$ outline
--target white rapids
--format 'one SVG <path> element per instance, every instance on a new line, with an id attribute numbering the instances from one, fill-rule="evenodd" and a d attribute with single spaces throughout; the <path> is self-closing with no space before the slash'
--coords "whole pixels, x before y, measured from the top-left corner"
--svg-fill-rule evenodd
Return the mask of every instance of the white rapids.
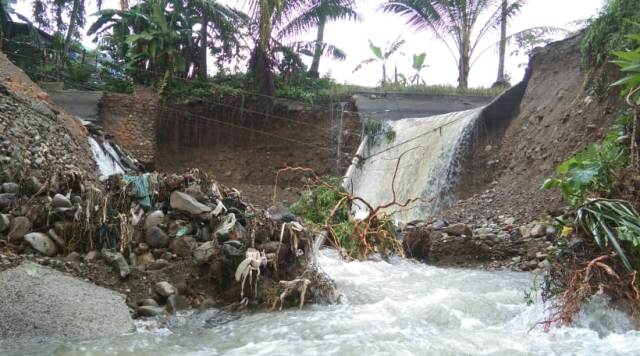
<path id="1" fill-rule="evenodd" d="M 524 291 L 532 286 L 533 276 L 527 273 L 478 271 L 461 269 L 442 269 L 399 259 L 388 262 L 345 262 L 337 258 L 333 251 L 324 250 L 319 257 L 320 264 L 334 279 L 347 300 L 344 305 L 308 306 L 301 311 L 293 309 L 282 312 L 267 312 L 235 314 L 214 310 L 180 314 L 161 326 L 155 321 L 138 322 L 138 332 L 117 338 L 100 339 L 82 342 L 36 345 L 15 354 L 26 355 L 253 355 L 542 355 L 640 355 L 640 332 L 629 331 L 629 322 L 625 316 L 596 303 L 587 309 L 574 327 L 557 328 L 545 333 L 537 324 L 543 316 L 543 306 L 539 304 L 528 306 L 523 299 Z"/>
<path id="2" fill-rule="evenodd" d="M 88 138 L 93 155 L 98 168 L 101 179 L 103 179 L 112 175 L 121 174 L 125 173 L 124 165 L 115 149 L 111 145 L 108 141 L 105 141 L 100 144 L 92 137 Z"/>
<path id="3" fill-rule="evenodd" d="M 395 220 L 408 222 L 412 220 L 423 219 L 442 205 L 447 203 L 448 194 L 453 185 L 460 166 L 461 151 L 469 136 L 470 129 L 481 114 L 484 107 L 470 110 L 423 118 L 411 118 L 388 122 L 396 135 L 393 141 L 387 142 L 384 137 L 379 137 L 372 143 L 364 143 L 359 152 L 362 159 L 359 163 L 354 162 L 345 177 L 345 188 L 356 196 L 364 199 L 374 208 L 393 201 L 392 183 L 395 179 L 394 187 L 397 203 L 404 203 L 411 199 L 422 197 L 423 201 L 417 201 L 404 208 L 390 207 L 387 212 L 392 213 Z M 366 215 L 368 210 L 354 201 L 356 216 Z"/>

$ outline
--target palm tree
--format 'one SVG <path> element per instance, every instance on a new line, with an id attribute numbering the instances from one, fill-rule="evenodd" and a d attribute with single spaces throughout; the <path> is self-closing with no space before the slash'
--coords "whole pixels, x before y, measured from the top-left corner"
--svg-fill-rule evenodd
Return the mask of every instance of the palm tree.
<path id="1" fill-rule="evenodd" d="M 354 9 L 355 0 L 311 0 L 301 12 L 287 24 L 283 28 L 280 32 L 279 37 L 289 36 L 307 32 L 312 28 L 317 27 L 317 32 L 314 47 L 311 66 L 308 72 L 311 77 L 318 77 L 321 56 L 326 53 L 328 48 L 324 42 L 324 34 L 326 25 L 328 21 L 351 20 L 358 21 L 362 18 Z"/>
<path id="2" fill-rule="evenodd" d="M 505 76 L 505 62 L 507 42 L 507 23 L 510 17 L 516 15 L 520 10 L 522 5 L 524 5 L 524 0 L 516 0 L 509 4 L 509 0 L 502 0 L 500 16 L 500 39 L 498 52 L 499 52 L 498 72 L 496 81 L 492 86 L 498 86 L 507 84 Z"/>
<path id="3" fill-rule="evenodd" d="M 384 86 L 386 85 L 388 79 L 387 72 L 387 63 L 390 58 L 405 44 L 405 40 L 404 40 L 399 37 L 385 47 L 384 52 L 381 47 L 376 46 L 370 39 L 369 44 L 370 49 L 374 56 L 370 58 L 363 60 L 359 65 L 354 68 L 353 73 L 357 72 L 361 69 L 366 65 L 377 62 L 381 65 L 382 69 L 382 74 L 381 85 Z"/>
<path id="4" fill-rule="evenodd" d="M 222 40 L 224 46 L 234 41 L 236 35 L 239 27 L 245 23 L 247 19 L 246 15 L 240 11 L 221 4 L 214 0 L 194 0 L 193 4 L 200 17 L 199 46 L 199 53 L 198 74 L 201 79 L 207 79 L 207 57 L 209 45 L 209 33 L 216 33 Z"/>
<path id="5" fill-rule="evenodd" d="M 429 30 L 444 44 L 458 64 L 458 87 L 463 89 L 468 87 L 468 78 L 471 67 L 471 60 L 481 39 L 502 19 L 502 6 L 496 6 L 496 0 L 397 0 L 384 3 L 381 7 L 383 11 L 397 14 L 406 18 L 407 24 L 417 30 Z M 491 11 L 487 19 L 478 29 L 478 21 L 487 11 Z"/>

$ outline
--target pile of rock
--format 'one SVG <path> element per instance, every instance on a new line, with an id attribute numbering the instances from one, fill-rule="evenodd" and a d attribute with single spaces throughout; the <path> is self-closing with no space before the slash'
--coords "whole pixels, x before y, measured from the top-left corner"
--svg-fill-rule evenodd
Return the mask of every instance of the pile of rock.
<path id="1" fill-rule="evenodd" d="M 414 222 L 407 225 L 402 231 L 403 246 L 407 257 L 415 258 L 422 261 L 442 265 L 455 265 L 469 267 L 476 267 L 481 266 L 493 268 L 507 267 L 517 270 L 531 270 L 539 268 L 548 268 L 549 264 L 546 260 L 549 252 L 553 250 L 552 241 L 556 234 L 555 228 L 550 224 L 542 222 L 535 222 L 522 226 L 518 226 L 515 218 L 508 216 L 499 216 L 492 220 L 483 220 L 476 224 L 456 223 L 450 223 L 444 220 L 437 220 L 429 222 Z"/>
<path id="2" fill-rule="evenodd" d="M 304 274 L 309 281 L 307 301 L 317 301 L 312 291 L 333 289 L 331 283 L 317 268 L 309 266 L 314 235 L 290 213 L 270 214 L 243 202 L 238 191 L 218 184 L 195 170 L 183 175 L 125 177 L 113 176 L 103 191 L 87 187 L 75 176 L 56 177 L 66 179 L 59 190 L 51 190 L 51 181 L 37 189 L 26 189 L 16 182 L 3 182 L 0 198 L 0 248 L 11 254 L 38 255 L 57 258 L 71 263 L 108 266 L 121 281 L 112 283 L 125 291 L 135 289 L 136 300 L 130 300 L 141 316 L 156 314 L 160 310 L 175 311 L 175 292 L 169 293 L 168 281 L 153 286 L 154 293 L 141 300 L 141 288 L 149 288 L 148 284 L 164 275 L 176 280 L 208 278 L 208 282 L 200 284 L 197 291 L 190 291 L 178 304 L 188 307 L 214 297 L 223 303 L 242 303 L 273 304 L 282 291 L 279 282 L 299 279 Z"/>

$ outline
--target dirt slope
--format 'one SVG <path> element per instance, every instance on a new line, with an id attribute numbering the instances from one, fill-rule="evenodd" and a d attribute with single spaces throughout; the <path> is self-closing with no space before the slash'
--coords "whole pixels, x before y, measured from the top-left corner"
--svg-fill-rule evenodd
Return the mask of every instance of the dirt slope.
<path id="1" fill-rule="evenodd" d="M 502 136 L 482 148 L 487 153 L 483 158 L 484 171 L 474 173 L 479 176 L 492 178 L 486 191 L 467 198 L 441 214 L 452 219 L 471 221 L 483 218 L 489 219 L 499 215 L 511 215 L 524 222 L 551 211 L 555 211 L 563 206 L 557 191 L 544 191 L 540 189 L 545 179 L 553 175 L 557 165 L 579 149 L 602 138 L 615 119 L 618 111 L 623 105 L 617 92 L 611 90 L 603 101 L 598 101 L 587 82 L 587 74 L 581 67 L 580 43 L 582 36 L 577 36 L 545 46 L 537 51 L 530 61 L 531 76 L 517 116 L 510 122 Z"/>
<path id="2" fill-rule="evenodd" d="M 1 155 L 10 157 L 14 161 L 19 160 L 39 175 L 45 176 L 55 172 L 65 172 L 74 171 L 86 174 L 91 179 L 95 179 L 96 169 L 87 139 L 85 128 L 73 117 L 67 114 L 50 101 L 47 94 L 34 83 L 18 68 L 9 61 L 4 54 L 0 52 L 0 139 L 2 143 Z"/>

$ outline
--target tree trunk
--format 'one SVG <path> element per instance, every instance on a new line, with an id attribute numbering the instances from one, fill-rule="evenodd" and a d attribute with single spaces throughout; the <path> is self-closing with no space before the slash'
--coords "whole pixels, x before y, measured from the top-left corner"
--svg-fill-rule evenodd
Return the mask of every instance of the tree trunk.
<path id="1" fill-rule="evenodd" d="M 508 0 L 502 0 L 501 26 L 500 33 L 499 51 L 499 55 L 498 72 L 496 82 L 493 86 L 501 85 L 505 85 L 505 65 L 506 43 L 507 21 Z"/>
<path id="2" fill-rule="evenodd" d="M 313 78 L 319 78 L 319 67 L 324 45 L 323 41 L 326 22 L 326 17 L 322 17 L 319 21 L 317 35 L 314 52 L 312 63 L 308 73 L 309 76 Z"/>
<path id="3" fill-rule="evenodd" d="M 381 85 L 383 88 L 386 84 L 387 78 L 386 64 L 384 62 L 382 65 L 382 78 Z"/>
<path id="4" fill-rule="evenodd" d="M 199 77 L 202 81 L 207 79 L 207 53 L 208 17 L 205 10 L 203 14 L 201 23 L 202 27 L 200 31 L 200 56 L 198 70 L 199 68 Z"/>
<path id="5" fill-rule="evenodd" d="M 80 0 L 74 0 L 72 10 L 70 16 L 69 25 L 65 40 L 64 47 L 64 53 L 66 57 L 69 52 L 73 35 L 77 24 L 77 19 L 80 8 Z"/>
<path id="6" fill-rule="evenodd" d="M 459 89 L 468 89 L 468 78 L 470 70 L 470 40 L 468 35 L 464 37 L 460 52 L 459 65 L 459 79 L 458 77 L 459 86 L 458 84 Z"/>
<path id="7" fill-rule="evenodd" d="M 259 93 L 266 96 L 274 96 L 275 92 L 274 76 L 271 68 L 271 64 L 267 52 L 262 47 L 261 45 L 258 45 L 253 52 L 251 60 L 251 69 L 254 75 L 254 86 Z"/>
<path id="8" fill-rule="evenodd" d="M 120 0 L 120 9 L 121 11 L 125 11 L 129 9 L 129 4 L 128 0 Z"/>

